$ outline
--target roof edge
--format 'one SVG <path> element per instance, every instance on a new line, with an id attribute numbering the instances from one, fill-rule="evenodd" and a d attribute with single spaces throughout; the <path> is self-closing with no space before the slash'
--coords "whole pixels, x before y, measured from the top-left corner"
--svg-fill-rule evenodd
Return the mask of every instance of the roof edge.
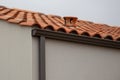
<path id="1" fill-rule="evenodd" d="M 67 34 L 60 32 L 56 32 L 47 30 L 37 29 L 33 29 L 32 32 L 32 36 L 36 37 L 45 36 L 47 38 L 53 39 L 62 40 L 66 41 L 79 43 L 92 45 L 106 47 L 118 49 L 120 49 L 120 42 L 118 41 L 109 40 L 105 39 L 101 39 L 93 37 L 81 36 L 76 35 L 72 34 Z"/>

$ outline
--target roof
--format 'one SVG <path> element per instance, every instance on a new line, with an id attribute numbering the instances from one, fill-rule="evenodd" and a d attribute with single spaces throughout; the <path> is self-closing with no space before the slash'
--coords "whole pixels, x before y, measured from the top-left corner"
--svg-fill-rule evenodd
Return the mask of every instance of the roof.
<path id="1" fill-rule="evenodd" d="M 29 11 L 25 10 L 17 9 L 13 9 L 7 8 L 3 6 L 0 6 L 0 20 L 4 20 L 8 22 L 13 23 L 20 25 L 26 26 L 33 27 L 37 25 L 40 29 L 50 29 L 56 32 L 63 32 L 67 34 L 84 35 L 84 36 L 95 37 L 102 39 L 107 39 L 115 41 L 120 41 L 120 27 L 115 26 L 111 26 L 104 24 L 100 24 L 88 21 L 81 20 L 77 20 L 76 24 L 77 26 L 72 27 L 74 26 L 69 27 L 64 25 L 65 23 L 64 19 L 62 19 L 64 18 L 59 16 L 53 15 L 48 15 L 38 12 Z"/>

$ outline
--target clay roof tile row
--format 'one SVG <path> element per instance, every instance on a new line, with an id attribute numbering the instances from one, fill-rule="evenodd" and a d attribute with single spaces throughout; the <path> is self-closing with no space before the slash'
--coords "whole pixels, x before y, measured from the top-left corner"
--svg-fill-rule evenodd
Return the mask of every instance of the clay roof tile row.
<path id="1" fill-rule="evenodd" d="M 72 33 L 78 35 L 82 35 L 92 37 L 96 37 L 102 39 L 109 39 L 115 41 L 119 41 L 120 39 L 120 27 L 116 26 L 111 26 L 104 24 L 99 24 L 88 21 L 80 20 L 79 19 L 76 23 L 77 26 L 70 26 L 72 27 L 65 26 L 65 21 L 62 17 L 55 15 L 47 15 L 42 13 L 29 11 L 25 10 L 17 9 L 13 9 L 7 8 L 3 6 L 0 6 L 0 18 L 1 20 L 5 20 L 11 23 L 15 23 L 21 25 L 34 27 L 32 26 L 37 25 L 42 29 L 50 29 L 54 31 L 60 31 L 68 34 Z"/>

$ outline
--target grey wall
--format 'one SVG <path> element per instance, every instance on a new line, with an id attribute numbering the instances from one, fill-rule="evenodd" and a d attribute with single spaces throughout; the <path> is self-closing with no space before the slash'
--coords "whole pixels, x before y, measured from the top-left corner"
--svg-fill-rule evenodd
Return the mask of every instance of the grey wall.
<path id="1" fill-rule="evenodd" d="M 39 80 L 39 39 L 36 37 L 32 37 L 32 54 L 33 52 L 32 57 L 32 80 Z"/>
<path id="2" fill-rule="evenodd" d="M 0 0 L 0 5 L 4 5 L 12 8 L 14 7 L 15 8 L 19 8 L 26 9 L 30 10 L 37 11 L 49 14 L 55 14 L 63 16 L 76 16 L 80 18 L 78 19 L 88 20 L 93 21 L 99 23 L 104 23 L 114 25 L 120 25 L 120 4 L 119 6 L 120 0 L 29 0 L 31 1 L 25 0 L 10 0 L 12 1 L 8 0 Z"/>
<path id="3" fill-rule="evenodd" d="M 75 43 L 62 41 L 54 40 L 47 39 L 46 42 L 46 77 L 47 79 L 45 80 L 120 80 L 120 50 L 116 49 L 114 49 L 102 47 L 87 45 Z"/>
<path id="4" fill-rule="evenodd" d="M 67 80 L 79 79 L 86 80 L 119 80 L 120 78 L 120 68 L 119 70 L 120 65 L 119 60 L 120 62 L 120 57 L 119 50 L 108 48 L 98 47 L 89 45 L 85 45 L 67 42 L 61 41 L 51 40 L 47 39 L 46 42 L 46 62 L 47 68 L 46 66 L 47 74 L 47 80 L 60 80 L 58 79 Z M 0 69 L 0 80 L 38 80 L 39 75 L 38 74 L 38 67 L 39 69 L 38 62 L 38 54 L 39 49 L 38 48 L 39 44 L 38 42 L 38 38 L 32 38 L 31 33 L 31 28 L 29 27 L 17 26 L 19 25 L 3 22 L 5 21 L 0 21 Z"/>
<path id="5" fill-rule="evenodd" d="M 0 80 L 32 80 L 32 45 L 31 28 L 29 27 L 25 27 L 21 26 L 21 27 L 15 24 L 7 23 L 3 21 L 0 21 Z"/>

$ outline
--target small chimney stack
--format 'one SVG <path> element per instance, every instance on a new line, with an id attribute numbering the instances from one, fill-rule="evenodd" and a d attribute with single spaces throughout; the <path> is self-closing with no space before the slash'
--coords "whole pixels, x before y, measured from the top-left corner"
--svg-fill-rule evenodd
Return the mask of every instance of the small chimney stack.
<path id="1" fill-rule="evenodd" d="M 78 18 L 76 17 L 71 17 L 65 16 L 67 17 L 63 17 L 65 22 L 65 26 L 70 27 L 76 27 L 76 23 Z"/>

